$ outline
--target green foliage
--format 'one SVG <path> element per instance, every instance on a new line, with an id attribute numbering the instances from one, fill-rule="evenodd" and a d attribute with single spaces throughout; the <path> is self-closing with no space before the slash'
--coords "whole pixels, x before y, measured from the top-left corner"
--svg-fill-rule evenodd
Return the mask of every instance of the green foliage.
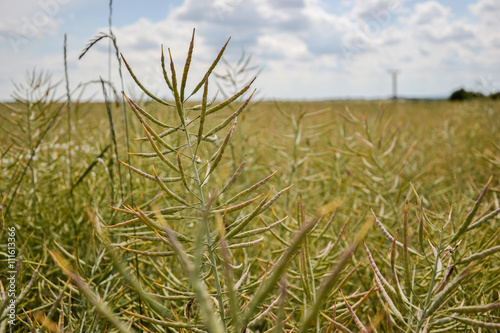
<path id="1" fill-rule="evenodd" d="M 479 99 L 484 99 L 486 98 L 494 100 L 498 100 L 500 97 L 500 92 L 492 93 L 488 95 L 484 95 L 484 94 L 480 92 L 468 91 L 462 88 L 460 89 L 455 91 L 450 95 L 449 100 L 456 101 L 461 101 Z"/>

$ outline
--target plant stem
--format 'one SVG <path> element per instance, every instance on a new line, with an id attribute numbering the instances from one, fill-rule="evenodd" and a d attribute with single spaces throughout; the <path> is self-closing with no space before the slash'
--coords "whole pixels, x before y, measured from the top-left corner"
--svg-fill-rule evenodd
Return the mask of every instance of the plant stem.
<path id="1" fill-rule="evenodd" d="M 38 212 L 37 205 L 37 191 L 35 169 L 32 162 L 30 166 L 31 171 L 33 192 L 33 221 L 35 226 L 38 226 L 37 216 Z M 29 97 L 27 108 L 27 115 L 28 137 L 28 141 L 30 154 L 34 155 L 32 139 L 31 123 L 32 107 L 31 99 Z M 42 232 L 42 240 L 44 235 Z"/>
<path id="2" fill-rule="evenodd" d="M 443 234 L 444 230 L 441 230 L 440 235 L 439 247 L 438 248 L 436 252 L 437 253 L 433 269 L 433 273 L 431 279 L 430 285 L 429 286 L 428 293 L 421 316 L 418 322 L 416 332 L 420 333 L 420 329 L 427 315 L 427 310 L 429 307 L 430 302 L 434 287 L 436 278 L 437 276 L 437 270 L 439 258 L 441 254 L 442 248 Z"/>
<path id="3" fill-rule="evenodd" d="M 217 296 L 219 311 L 224 330 L 224 332 L 227 332 L 226 320 L 224 310 L 224 302 L 222 296 L 222 292 L 219 278 L 217 268 L 217 264 L 214 252 L 209 221 L 207 218 L 205 222 L 207 242 L 207 248 L 213 272 L 215 287 L 216 285 Z M 196 163 L 196 157 L 193 152 L 189 134 L 186 124 L 185 120 L 183 117 L 181 121 L 184 128 L 184 132 L 186 136 L 187 141 L 187 145 L 189 149 L 190 157 L 192 163 L 199 192 L 200 208 L 203 211 L 205 208 L 205 202 L 203 192 L 202 184 L 201 180 L 199 176 L 199 172 Z M 184 115 L 184 112 L 180 112 L 180 114 Z"/>

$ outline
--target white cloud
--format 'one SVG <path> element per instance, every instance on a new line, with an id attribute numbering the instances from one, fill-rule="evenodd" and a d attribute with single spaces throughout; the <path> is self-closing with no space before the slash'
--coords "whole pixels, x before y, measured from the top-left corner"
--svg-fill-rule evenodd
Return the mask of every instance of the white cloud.
<path id="1" fill-rule="evenodd" d="M 415 25 L 426 25 L 445 22 L 449 17 L 451 12 L 450 8 L 444 6 L 436 1 L 426 1 L 428 2 L 419 3 L 415 5 L 414 13 L 410 16 L 409 23 Z"/>
<path id="2" fill-rule="evenodd" d="M 382 24 L 390 24 L 394 16 L 401 15 L 409 10 L 405 7 L 405 3 L 409 0 L 357 0 L 351 10 L 351 17 L 364 20 L 365 21 L 376 21 Z"/>
<path id="3" fill-rule="evenodd" d="M 4 1 L 0 2 L 0 42 L 8 41 L 13 49 L 18 49 L 20 45 L 25 44 L 28 40 L 37 39 L 49 35 L 55 35 L 62 20 L 58 16 L 62 8 L 69 0 L 24 0 L 22 1 Z"/>
<path id="4" fill-rule="evenodd" d="M 280 59 L 303 60 L 310 57 L 307 46 L 301 39 L 293 35 L 285 33 L 278 33 L 280 34 L 266 35 L 259 36 L 256 49 L 262 49 L 259 53 L 260 57 L 268 59 Z"/>
<path id="5" fill-rule="evenodd" d="M 500 2 L 496 0 L 480 0 L 474 4 L 469 6 L 472 12 L 483 20 L 483 24 L 494 27 L 494 26 L 499 27 L 500 25 L 498 18 L 500 15 Z"/>
<path id="6" fill-rule="evenodd" d="M 159 65 L 159 45 L 163 43 L 172 49 L 178 72 L 182 68 L 192 28 L 196 27 L 195 51 L 192 63 L 195 83 L 210 64 L 230 34 L 232 38 L 226 53 L 226 58 L 233 61 L 239 57 L 242 48 L 253 53 L 255 64 L 263 66 L 266 72 L 273 73 L 273 82 L 265 81 L 264 76 L 258 80 L 266 89 L 284 80 L 273 72 L 283 69 L 273 62 L 288 63 L 287 72 L 294 71 L 297 77 L 306 68 L 312 68 L 313 73 L 320 74 L 322 69 L 335 67 L 340 49 L 340 38 L 342 30 L 348 28 L 349 22 L 344 18 L 337 17 L 324 11 L 313 1 L 295 1 L 291 9 L 287 8 L 288 2 L 280 2 L 259 0 L 222 2 L 205 2 L 186 0 L 182 6 L 172 11 L 170 15 L 160 22 L 154 22 L 144 19 L 139 20 L 133 24 L 114 30 L 124 55 L 140 79 L 148 81 L 148 89 L 155 91 L 163 91 L 162 76 Z M 98 57 L 104 57 L 108 49 L 102 48 Z M 224 13 L 217 12 L 224 8 Z"/>
<path id="7" fill-rule="evenodd" d="M 160 43 L 171 49 L 178 75 L 182 70 L 192 30 L 196 28 L 195 50 L 188 89 L 198 82 L 228 37 L 233 36 L 225 55 L 229 61 L 237 61 L 243 48 L 253 55 L 254 64 L 262 66 L 264 70 L 256 83 L 268 98 L 322 98 L 340 96 L 388 96 L 390 92 L 390 79 L 386 69 L 401 68 L 401 95 L 426 95 L 446 94 L 458 86 L 473 82 L 479 77 L 492 74 L 500 75 L 500 35 L 500 3 L 496 0 L 479 0 L 469 7 L 474 18 L 456 16 L 454 10 L 443 1 L 420 1 L 413 4 L 403 0 L 362 0 L 343 2 L 340 9 L 342 13 L 326 9 L 325 0 L 214 0 L 209 1 L 185 0 L 181 6 L 172 10 L 164 19 L 158 21 L 142 18 L 114 30 L 121 50 L 141 81 L 152 91 L 163 96 L 167 92 L 160 66 Z M 69 76 L 82 81 L 95 79 L 107 73 L 107 43 L 93 50 L 80 61 L 76 60 L 78 51 L 70 52 L 69 58 L 73 65 Z M 60 57 L 41 56 L 37 67 L 44 66 L 61 71 Z M 126 88 L 133 85 L 129 75 L 125 72 Z M 34 11 L 20 11 L 22 15 L 33 15 Z M 0 73 L 5 74 L 9 69 L 2 67 Z"/>
<path id="8" fill-rule="evenodd" d="M 477 31 L 476 38 L 480 46 L 476 48 L 477 52 L 481 52 L 484 56 L 485 63 L 496 66 L 497 70 L 500 66 L 497 59 L 500 59 L 500 20 L 497 18 L 500 17 L 500 2 L 495 0 L 479 0 L 474 4 L 469 6 L 469 8 L 479 21 L 476 26 Z"/>

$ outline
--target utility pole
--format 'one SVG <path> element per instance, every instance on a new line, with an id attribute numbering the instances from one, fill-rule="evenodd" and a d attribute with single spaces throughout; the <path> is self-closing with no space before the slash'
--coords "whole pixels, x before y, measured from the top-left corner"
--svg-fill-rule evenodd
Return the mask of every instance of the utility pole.
<path id="1" fill-rule="evenodd" d="M 388 73 L 391 74 L 392 78 L 392 99 L 396 100 L 398 98 L 397 95 L 397 79 L 398 73 L 399 75 L 401 71 L 396 69 L 395 69 L 388 70 Z"/>

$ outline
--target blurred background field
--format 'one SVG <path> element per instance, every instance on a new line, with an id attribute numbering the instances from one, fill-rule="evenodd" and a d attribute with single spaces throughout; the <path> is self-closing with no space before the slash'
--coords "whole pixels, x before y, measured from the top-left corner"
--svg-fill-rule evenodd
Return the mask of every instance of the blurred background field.
<path id="1" fill-rule="evenodd" d="M 278 187 L 295 183 L 290 195 L 295 198 L 299 195 L 312 203 L 310 209 L 315 210 L 329 203 L 333 197 L 342 202 L 351 195 L 364 198 L 357 204 L 372 205 L 386 201 L 398 206 L 411 194 L 409 182 L 421 189 L 419 193 L 442 208 L 454 202 L 457 195 L 473 195 L 490 176 L 498 174 L 499 103 L 494 101 L 474 101 L 463 103 L 443 101 L 387 101 L 266 102 L 255 103 L 242 115 L 238 131 L 230 146 L 230 159 L 224 161 L 223 171 L 232 173 L 246 155 L 252 170 L 245 175 L 248 186 L 270 171 L 279 170 L 275 178 Z M 127 171 L 116 163 L 112 146 L 111 129 L 104 103 L 74 103 L 72 111 L 71 135 L 67 133 L 67 113 L 64 105 L 57 104 L 32 107 L 31 138 L 29 138 L 25 104 L 1 104 L 2 126 L 2 183 L 3 195 L 9 200 L 30 157 L 29 142 L 34 146 L 52 115 L 62 106 L 62 111 L 39 146 L 10 210 L 10 214 L 19 214 L 32 222 L 38 214 L 48 220 L 63 218 L 70 184 L 80 183 L 73 189 L 75 204 L 83 205 L 90 197 L 95 207 L 105 207 L 120 200 L 121 195 L 131 196 Z M 150 149 L 147 142 L 133 140 L 144 136 L 142 127 L 131 117 L 129 145 L 132 153 Z M 113 106 L 119 157 L 123 161 L 127 160 L 126 142 L 119 109 Z M 143 201 L 157 188 L 133 173 L 132 183 L 138 203 Z M 146 108 L 152 114 L 167 121 L 173 112 L 149 103 Z M 131 155 L 132 164 L 142 170 L 151 171 L 151 159 L 144 159 Z M 44 195 L 33 195 L 33 179 Z M 379 159 L 380 167 L 369 162 L 374 156 Z M 118 168 L 122 170 L 121 190 Z M 435 195 L 435 189 L 438 185 L 441 190 Z M 220 121 L 229 114 L 219 115 Z M 65 228 L 72 224 L 66 221 Z"/>

